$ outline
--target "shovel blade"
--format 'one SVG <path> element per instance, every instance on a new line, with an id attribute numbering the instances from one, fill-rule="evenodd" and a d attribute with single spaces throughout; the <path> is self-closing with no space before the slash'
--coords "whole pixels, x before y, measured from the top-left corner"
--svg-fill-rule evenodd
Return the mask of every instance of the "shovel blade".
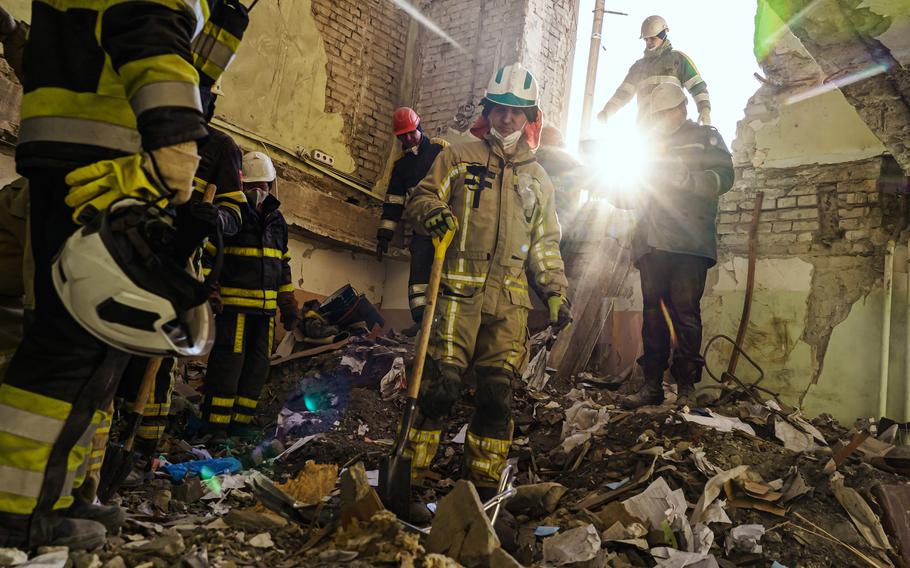
<path id="1" fill-rule="evenodd" d="M 380 466 L 379 481 L 380 497 L 384 505 L 400 519 L 408 522 L 409 516 L 411 485 L 411 457 L 394 453 L 382 459 Z"/>
<path id="2" fill-rule="evenodd" d="M 102 466 L 97 494 L 100 501 L 106 502 L 116 493 L 135 465 L 140 456 L 138 452 L 125 450 L 121 445 L 108 446 Z"/>

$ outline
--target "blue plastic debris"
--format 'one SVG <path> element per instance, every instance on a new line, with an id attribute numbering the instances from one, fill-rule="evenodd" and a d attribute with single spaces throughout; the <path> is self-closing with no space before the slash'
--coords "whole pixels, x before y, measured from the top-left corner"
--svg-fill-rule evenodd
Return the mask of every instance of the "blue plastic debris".
<path id="1" fill-rule="evenodd" d="M 188 476 L 198 476 L 204 480 L 225 473 L 236 473 L 242 470 L 242 464 L 237 458 L 219 458 L 204 460 L 200 460 L 175 464 L 166 465 L 163 469 L 168 473 L 175 482 L 181 482 Z"/>
<path id="2" fill-rule="evenodd" d="M 535 536 L 540 537 L 545 537 L 553 535 L 557 533 L 560 529 L 559 527 L 551 526 L 538 526 L 535 530 Z"/>
<path id="3" fill-rule="evenodd" d="M 771 568 L 787 568 L 787 567 L 783 565 L 776 561 L 775 560 L 771 566 Z"/>
<path id="4" fill-rule="evenodd" d="M 624 485 L 628 482 L 630 478 L 627 477 L 627 478 L 614 482 L 606 484 L 606 487 L 611 490 L 615 490 L 623 486 Z"/>

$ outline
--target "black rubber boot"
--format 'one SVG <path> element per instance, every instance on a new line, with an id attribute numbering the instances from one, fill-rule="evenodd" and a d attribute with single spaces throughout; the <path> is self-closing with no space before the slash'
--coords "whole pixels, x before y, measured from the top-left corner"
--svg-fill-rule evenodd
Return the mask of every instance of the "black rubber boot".
<path id="1" fill-rule="evenodd" d="M 680 407 L 693 405 L 696 402 L 694 385 L 686 383 L 677 383 L 677 394 L 676 405 Z"/>
<path id="2" fill-rule="evenodd" d="M 639 391 L 629 396 L 620 402 L 620 406 L 624 409 L 631 410 L 639 408 L 644 406 L 659 405 L 664 402 L 664 396 L 661 375 L 646 377 L 644 382 Z"/>
<path id="3" fill-rule="evenodd" d="M 93 520 L 65 518 L 55 527 L 51 541 L 44 543 L 49 546 L 65 546 L 72 550 L 92 550 L 103 546 L 106 540 L 106 530 L 104 525 Z"/>
<path id="4" fill-rule="evenodd" d="M 126 511 L 121 507 L 114 505 L 98 505 L 90 504 L 80 499 L 76 499 L 73 504 L 64 515 L 69 519 L 93 521 L 100 524 L 106 529 L 107 533 L 113 535 L 118 534 L 126 519 Z"/>

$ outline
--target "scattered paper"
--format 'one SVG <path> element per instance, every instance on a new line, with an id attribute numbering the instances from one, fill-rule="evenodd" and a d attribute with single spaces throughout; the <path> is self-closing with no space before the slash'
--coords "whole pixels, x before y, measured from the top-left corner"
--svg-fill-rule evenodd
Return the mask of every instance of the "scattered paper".
<path id="1" fill-rule="evenodd" d="M 774 561 L 771 566 L 771 568 L 788 568 L 776 561 Z"/>
<path id="2" fill-rule="evenodd" d="M 728 556 L 734 549 L 741 552 L 761 554 L 763 550 L 760 541 L 765 532 L 765 526 L 758 524 L 748 524 L 735 527 L 727 534 L 725 549 Z"/>
<path id="3" fill-rule="evenodd" d="M 693 531 L 694 542 L 693 553 L 707 554 L 710 550 L 714 542 L 714 532 L 705 524 L 698 523 L 692 527 Z"/>
<path id="4" fill-rule="evenodd" d="M 649 546 L 645 538 L 648 534 L 648 530 L 642 523 L 632 523 L 627 526 L 617 521 L 600 535 L 603 542 L 614 542 L 628 544 L 636 547 L 642 550 L 647 550 Z"/>
<path id="5" fill-rule="evenodd" d="M 703 416 L 699 414 L 685 413 L 680 413 L 680 415 L 685 421 L 701 425 L 715 429 L 721 432 L 730 432 L 736 429 L 744 432 L 752 436 L 756 436 L 753 428 L 738 418 L 726 417 L 707 410 L 708 416 Z"/>
<path id="6" fill-rule="evenodd" d="M 725 510 L 725 500 L 717 499 L 710 505 L 709 505 L 701 517 L 701 522 L 707 525 L 714 523 L 727 524 L 732 524 L 732 522 Z"/>
<path id="7" fill-rule="evenodd" d="M 290 446 L 281 453 L 274 457 L 271 461 L 277 461 L 285 458 L 294 452 L 298 450 L 311 441 L 320 437 L 322 437 L 322 434 L 316 434 L 303 437 L 298 439 Z"/>
<path id="8" fill-rule="evenodd" d="M 652 548 L 650 552 L 657 562 L 656 568 L 720 568 L 715 557 L 709 554 L 701 554 L 681 551 L 667 547 L 659 547 L 657 548 Z"/>
<path id="9" fill-rule="evenodd" d="M 407 388 L 407 373 L 403 357 L 396 357 L 390 369 L 380 381 L 380 392 L 383 400 L 390 400 L 398 396 L 401 392 Z"/>
<path id="10" fill-rule="evenodd" d="M 857 491 L 844 485 L 843 475 L 837 474 L 831 478 L 830 487 L 836 498 L 846 511 L 857 529 L 870 546 L 882 550 L 892 550 L 880 520 L 863 498 Z"/>
<path id="11" fill-rule="evenodd" d="M 710 479 L 706 484 L 703 493 L 693 511 L 691 518 L 691 523 L 695 524 L 703 521 L 703 516 L 708 508 L 721 493 L 724 485 L 728 480 L 736 479 L 741 476 L 749 469 L 749 465 L 742 465 L 718 474 Z"/>
<path id="12" fill-rule="evenodd" d="M 659 529 L 662 522 L 672 514 L 680 514 L 684 515 L 687 507 L 684 492 L 680 489 L 672 491 L 664 478 L 660 477 L 653 482 L 641 493 L 622 502 L 623 505 L 630 514 L 647 522 L 651 530 Z"/>
<path id="13" fill-rule="evenodd" d="M 579 527 L 551 537 L 543 541 L 543 555 L 545 563 L 558 566 L 591 560 L 596 557 L 601 547 L 601 538 L 593 524 L 588 524 L 587 526 Z"/>
<path id="14" fill-rule="evenodd" d="M 430 502 L 432 503 L 427 503 L 426 507 L 431 513 L 436 514 L 437 509 L 438 505 L 436 502 Z"/>
<path id="15" fill-rule="evenodd" d="M 379 469 L 374 470 L 367 470 L 366 473 L 367 479 L 369 483 L 372 487 L 379 487 Z"/>
<path id="16" fill-rule="evenodd" d="M 811 452 L 815 450 L 819 447 L 813 436 L 795 427 L 788 422 L 779 418 L 775 418 L 775 435 L 779 440 L 783 442 L 785 448 L 798 453 L 805 452 Z"/>
<path id="17" fill-rule="evenodd" d="M 344 366 L 350 369 L 351 373 L 357 375 L 361 374 L 366 363 L 365 359 L 362 360 L 347 354 L 342 356 L 340 363 L 341 366 Z"/>
<path id="18" fill-rule="evenodd" d="M 452 441 L 454 443 L 460 444 L 464 444 L 466 440 L 466 437 L 468 426 L 466 423 L 459 431 Z"/>

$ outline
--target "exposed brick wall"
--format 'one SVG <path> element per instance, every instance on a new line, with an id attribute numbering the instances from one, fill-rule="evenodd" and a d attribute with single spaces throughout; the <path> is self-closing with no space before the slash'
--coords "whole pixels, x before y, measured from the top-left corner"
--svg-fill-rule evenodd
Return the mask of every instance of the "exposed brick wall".
<path id="1" fill-rule="evenodd" d="M 438 36 L 422 29 L 420 33 L 419 50 L 417 107 L 429 132 L 440 132 L 450 127 L 463 131 L 469 127 L 489 79 L 498 67 L 520 60 L 535 73 L 542 88 L 541 106 L 546 116 L 554 117 L 554 122 L 561 123 L 567 108 L 577 16 L 577 0 L 431 0 L 421 3 L 423 12 L 464 48 L 462 52 Z"/>
<path id="2" fill-rule="evenodd" d="M 541 107 L 547 122 L 564 128 L 567 115 L 577 27 L 578 0 L 530 0 L 528 18 L 524 37 L 525 45 L 523 62 L 528 65 L 537 78 L 541 88 Z"/>
<path id="3" fill-rule="evenodd" d="M 474 110 L 473 105 L 479 102 L 490 76 L 498 66 L 518 59 L 524 22 L 524 6 L 527 0 L 432 0 L 421 5 L 424 13 L 463 47 L 463 53 L 442 38 L 425 29 L 421 29 L 419 42 L 418 93 L 416 105 L 428 132 L 435 133 L 451 126 L 463 131 L 468 127 Z M 452 124 L 456 113 L 462 105 L 468 105 L 465 119 L 459 124 Z"/>
<path id="4" fill-rule="evenodd" d="M 357 164 L 355 175 L 373 183 L 382 173 L 390 150 L 391 141 L 389 121 L 392 113 L 399 103 L 399 92 L 404 63 L 409 17 L 385 0 L 312 0 L 312 10 L 322 37 L 327 57 L 326 112 L 342 114 L 345 122 L 344 134 L 348 139 Z"/>
<path id="5" fill-rule="evenodd" d="M 868 160 L 838 164 L 813 165 L 785 168 L 742 169 L 733 190 L 721 198 L 717 229 L 721 251 L 744 255 L 747 251 L 748 235 L 755 195 L 758 190 L 764 193 L 762 210 L 758 227 L 758 252 L 760 256 L 813 255 L 865 255 L 879 253 L 900 220 L 895 196 L 881 193 L 879 188 L 882 166 L 881 157 Z"/>

